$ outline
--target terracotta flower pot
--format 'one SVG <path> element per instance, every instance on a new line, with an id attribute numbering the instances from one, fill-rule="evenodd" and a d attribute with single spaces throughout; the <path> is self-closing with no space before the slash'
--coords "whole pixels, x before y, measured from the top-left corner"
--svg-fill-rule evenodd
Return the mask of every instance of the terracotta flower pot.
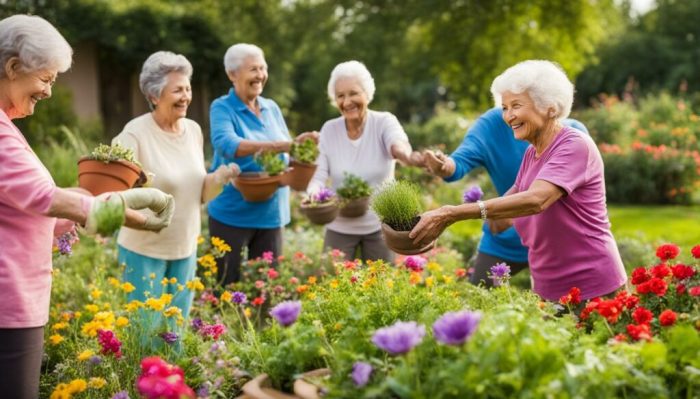
<path id="1" fill-rule="evenodd" d="M 367 211 L 369 207 L 369 197 L 363 197 L 355 199 L 346 200 L 344 204 L 340 209 L 340 215 L 344 217 L 352 218 L 359 217 L 363 216 Z"/>
<path id="2" fill-rule="evenodd" d="M 291 160 L 289 165 L 290 169 L 284 176 L 282 180 L 284 185 L 288 185 L 292 189 L 296 191 L 305 191 L 317 168 L 317 164 L 311 164 L 301 163 L 294 160 Z"/>
<path id="3" fill-rule="evenodd" d="M 244 172 L 240 174 L 234 181 L 234 186 L 239 190 L 246 201 L 253 202 L 261 202 L 270 199 L 280 185 L 283 174 L 272 176 L 255 172 L 251 173 Z"/>
<path id="4" fill-rule="evenodd" d="M 305 215 L 313 224 L 324 225 L 333 221 L 337 216 L 339 212 L 337 201 L 332 201 L 324 204 L 311 205 L 307 202 L 302 202 L 300 208 L 301 213 Z"/>
<path id="5" fill-rule="evenodd" d="M 238 399 L 298 399 L 297 396 L 284 393 L 269 387 L 270 382 L 267 374 L 262 374 L 248 382 L 242 387 L 243 395 L 239 396 Z"/>
<path id="6" fill-rule="evenodd" d="M 331 370 L 328 368 L 321 368 L 323 369 L 312 370 L 301 375 L 300 378 L 296 379 L 293 386 L 295 395 L 303 399 L 320 399 L 321 397 L 320 391 L 322 387 L 312 382 L 331 375 Z"/>
<path id="7" fill-rule="evenodd" d="M 432 242 L 424 246 L 418 246 L 413 244 L 413 239 L 409 238 L 408 235 L 411 231 L 397 231 L 385 223 L 382 223 L 382 231 L 384 239 L 388 247 L 395 252 L 404 255 L 414 255 L 426 252 L 434 247 L 435 241 Z"/>
<path id="8" fill-rule="evenodd" d="M 98 195 L 106 192 L 127 190 L 135 186 L 138 181 L 145 181 L 145 175 L 140 167 L 131 162 L 125 161 L 111 161 L 106 163 L 102 161 L 94 160 L 85 158 L 81 158 L 78 162 L 78 172 L 79 186 L 89 191 L 94 195 Z"/>

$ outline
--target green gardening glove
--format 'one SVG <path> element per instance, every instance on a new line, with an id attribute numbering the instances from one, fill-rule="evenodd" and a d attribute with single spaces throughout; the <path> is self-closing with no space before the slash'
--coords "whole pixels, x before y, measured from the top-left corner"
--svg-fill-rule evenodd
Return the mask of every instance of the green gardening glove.
<path id="1" fill-rule="evenodd" d="M 151 210 L 154 213 L 146 215 L 146 220 L 143 229 L 153 231 L 159 231 L 168 226 L 172 220 L 175 208 L 175 204 L 174 197 L 155 188 L 134 188 L 128 190 L 116 193 L 122 198 L 127 208 L 138 210 L 145 209 Z"/>

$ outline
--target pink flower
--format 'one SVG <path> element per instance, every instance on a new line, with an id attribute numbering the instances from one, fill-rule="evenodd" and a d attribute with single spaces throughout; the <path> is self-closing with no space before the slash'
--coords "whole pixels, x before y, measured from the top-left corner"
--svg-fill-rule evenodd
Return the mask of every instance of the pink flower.
<path id="1" fill-rule="evenodd" d="M 271 264 L 274 260 L 274 255 L 272 251 L 267 251 L 262 253 L 262 258 L 266 263 Z"/>
<path id="2" fill-rule="evenodd" d="M 295 285 L 299 283 L 299 281 L 297 277 L 291 277 L 289 280 L 290 284 Z"/>
<path id="3" fill-rule="evenodd" d="M 407 256 L 404 261 L 405 267 L 415 272 L 422 272 L 424 267 L 427 262 L 427 260 L 421 256 Z"/>
<path id="4" fill-rule="evenodd" d="M 269 279 L 275 279 L 280 276 L 279 275 L 279 274 L 275 269 L 271 268 L 267 270 L 267 275 Z"/>
<path id="5" fill-rule="evenodd" d="M 255 283 L 255 287 L 258 289 L 262 289 L 265 285 L 265 282 L 261 280 L 257 280 Z"/>
<path id="6" fill-rule="evenodd" d="M 148 399 L 192 399 L 196 397 L 194 391 L 184 383 L 184 372 L 178 367 L 169 364 L 157 356 L 144 358 L 141 363 L 141 375 L 138 377 L 136 385 L 139 393 Z"/>
<path id="7" fill-rule="evenodd" d="M 98 341 L 102 347 L 101 353 L 105 355 L 112 354 L 118 359 L 122 357 L 121 346 L 121 342 L 117 338 L 113 331 L 109 330 L 103 330 L 101 328 L 98 332 Z"/>
<path id="8" fill-rule="evenodd" d="M 209 324 L 203 326 L 200 330 L 200 334 L 204 337 L 209 337 L 215 340 L 217 340 L 220 336 L 226 332 L 226 327 L 222 324 Z"/>

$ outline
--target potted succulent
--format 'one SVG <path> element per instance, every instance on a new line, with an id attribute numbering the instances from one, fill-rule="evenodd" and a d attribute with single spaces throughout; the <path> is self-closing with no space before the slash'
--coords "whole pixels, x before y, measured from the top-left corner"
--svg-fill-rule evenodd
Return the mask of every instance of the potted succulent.
<path id="1" fill-rule="evenodd" d="M 337 198 L 333 191 L 325 187 L 301 201 L 301 213 L 305 215 L 312 223 L 322 225 L 329 223 L 337 217 L 339 210 Z"/>
<path id="2" fill-rule="evenodd" d="M 358 176 L 345 172 L 345 177 L 342 185 L 338 188 L 337 193 L 341 200 L 340 216 L 352 218 L 363 216 L 366 212 L 369 206 L 369 200 L 371 193 L 371 188 L 365 180 Z"/>
<path id="3" fill-rule="evenodd" d="M 305 191 L 316 170 L 317 166 L 315 162 L 319 154 L 319 150 L 315 141 L 311 139 L 307 139 L 299 143 L 293 142 L 291 146 L 290 153 L 291 159 L 289 164 L 290 168 L 289 172 L 285 174 L 283 179 L 285 184 L 290 186 L 294 191 Z"/>
<path id="4" fill-rule="evenodd" d="M 273 152 L 267 151 L 256 155 L 255 160 L 261 167 L 263 171 L 257 172 L 244 172 L 237 176 L 234 182 L 235 187 L 239 190 L 246 201 L 253 202 L 261 202 L 270 199 L 280 185 L 285 168 L 284 160 Z"/>
<path id="5" fill-rule="evenodd" d="M 412 239 L 408 237 L 409 233 L 418 222 L 423 209 L 420 193 L 418 187 L 412 183 L 405 181 L 391 181 L 382 185 L 372 198 L 372 208 L 382 222 L 382 232 L 387 246 L 397 253 L 405 255 L 413 255 L 423 253 L 433 248 L 434 242 L 421 246 L 414 245 Z"/>
<path id="6" fill-rule="evenodd" d="M 132 150 L 117 143 L 112 145 L 101 144 L 93 150 L 91 154 L 83 157 L 78 161 L 78 172 L 79 186 L 89 191 L 94 195 L 112 191 L 122 191 L 145 183 L 146 176 L 142 169 L 140 164 L 136 161 Z"/>

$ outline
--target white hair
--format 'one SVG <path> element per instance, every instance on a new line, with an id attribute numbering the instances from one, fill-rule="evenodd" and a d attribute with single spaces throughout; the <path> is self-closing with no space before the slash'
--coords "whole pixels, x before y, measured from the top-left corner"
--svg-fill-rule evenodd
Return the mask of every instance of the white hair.
<path id="1" fill-rule="evenodd" d="M 224 65 L 226 73 L 237 71 L 241 66 L 245 60 L 247 58 L 252 56 L 261 58 L 266 67 L 267 66 L 265 59 L 263 50 L 256 45 L 244 43 L 241 43 L 230 46 L 224 55 Z"/>
<path id="2" fill-rule="evenodd" d="M 0 78 L 6 78 L 5 66 L 12 57 L 18 57 L 20 68 L 23 72 L 32 72 L 44 69 L 55 70 L 63 73 L 71 67 L 73 50 L 65 39 L 52 24 L 39 16 L 21 15 L 14 15 L 0 20 Z"/>
<path id="3" fill-rule="evenodd" d="M 163 90 L 167 83 L 167 77 L 169 73 L 176 72 L 186 75 L 190 80 L 193 72 L 192 64 L 182 55 L 167 51 L 158 51 L 149 56 L 143 65 L 139 80 L 139 86 L 148 103 L 152 106 L 151 98 L 160 98 Z"/>
<path id="4" fill-rule="evenodd" d="M 376 89 L 373 77 L 372 76 L 364 64 L 356 60 L 352 60 L 336 65 L 332 72 L 328 83 L 327 90 L 328 96 L 332 104 L 335 106 L 335 98 L 336 90 L 335 85 L 340 78 L 352 78 L 356 79 L 367 96 L 368 98 L 368 103 L 372 101 Z"/>
<path id="5" fill-rule="evenodd" d="M 562 119 L 568 117 L 571 111 L 574 94 L 574 86 L 560 66 L 554 62 L 543 60 L 527 60 L 514 65 L 495 78 L 491 86 L 491 91 L 496 107 L 502 106 L 502 94 L 506 92 L 517 94 L 525 92 L 531 97 L 539 111 L 546 113 L 551 106 L 554 110 L 556 119 Z"/>

